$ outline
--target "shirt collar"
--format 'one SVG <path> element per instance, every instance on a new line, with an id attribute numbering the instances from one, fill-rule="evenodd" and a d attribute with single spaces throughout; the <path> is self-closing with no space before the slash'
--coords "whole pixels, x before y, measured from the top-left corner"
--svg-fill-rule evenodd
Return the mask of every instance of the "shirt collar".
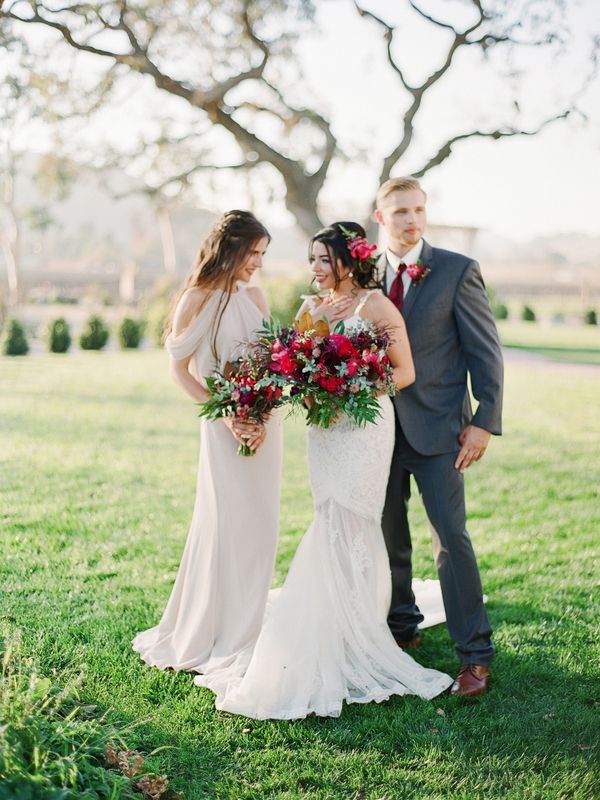
<path id="1" fill-rule="evenodd" d="M 406 265 L 415 264 L 421 256 L 423 245 L 423 239 L 420 239 L 415 246 L 408 251 L 405 255 L 401 257 L 394 253 L 388 248 L 386 251 L 387 260 L 390 266 L 396 271 L 400 263 L 405 263 Z"/>

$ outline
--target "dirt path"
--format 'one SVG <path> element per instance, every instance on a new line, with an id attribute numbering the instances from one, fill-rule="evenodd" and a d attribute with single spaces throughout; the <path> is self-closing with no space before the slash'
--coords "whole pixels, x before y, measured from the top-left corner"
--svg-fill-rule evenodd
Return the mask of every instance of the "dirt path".
<path id="1" fill-rule="evenodd" d="M 507 364 L 515 364 L 530 365 L 537 368 L 547 368 L 551 367 L 553 371 L 562 371 L 591 376 L 595 376 L 600 378 L 600 365 L 596 364 L 585 364 L 570 362 L 564 362 L 555 360 L 538 353 L 514 348 L 503 348 L 503 353 L 504 359 Z"/>

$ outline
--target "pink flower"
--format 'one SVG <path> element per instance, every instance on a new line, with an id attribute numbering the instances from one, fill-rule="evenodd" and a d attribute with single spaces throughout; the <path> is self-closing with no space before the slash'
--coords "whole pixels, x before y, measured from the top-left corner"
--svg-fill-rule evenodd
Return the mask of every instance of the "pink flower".
<path id="1" fill-rule="evenodd" d="M 362 261 L 368 260 L 373 252 L 377 249 L 377 245 L 371 245 L 365 237 L 357 237 L 348 242 L 348 248 L 352 257 Z"/>
<path id="2" fill-rule="evenodd" d="M 359 363 L 356 359 L 352 358 L 347 362 L 347 373 L 350 378 L 355 375 L 359 368 Z"/>
<path id="3" fill-rule="evenodd" d="M 281 370 L 285 375 L 289 375 L 293 373 L 296 367 L 296 362 L 290 357 L 289 353 L 285 352 L 281 357 L 279 361 L 280 366 Z"/>
<path id="4" fill-rule="evenodd" d="M 406 266 L 406 272 L 413 282 L 413 283 L 417 284 L 421 282 L 427 275 L 430 271 L 429 266 L 425 265 L 419 261 L 415 264 L 411 264 Z"/>

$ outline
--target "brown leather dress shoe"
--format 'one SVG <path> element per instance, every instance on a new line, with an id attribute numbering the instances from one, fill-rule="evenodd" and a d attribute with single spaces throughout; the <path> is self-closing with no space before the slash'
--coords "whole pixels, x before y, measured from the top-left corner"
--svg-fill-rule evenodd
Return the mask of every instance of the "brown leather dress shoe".
<path id="1" fill-rule="evenodd" d="M 419 632 L 416 636 L 409 640 L 403 640 L 395 639 L 397 644 L 400 648 L 405 649 L 411 647 L 417 648 L 421 646 L 423 640 L 421 635 Z"/>
<path id="2" fill-rule="evenodd" d="M 487 666 L 472 664 L 465 664 L 461 668 L 456 679 L 451 687 L 450 694 L 454 696 L 469 697 L 474 697 L 485 693 L 488 689 L 490 677 L 490 670 Z"/>

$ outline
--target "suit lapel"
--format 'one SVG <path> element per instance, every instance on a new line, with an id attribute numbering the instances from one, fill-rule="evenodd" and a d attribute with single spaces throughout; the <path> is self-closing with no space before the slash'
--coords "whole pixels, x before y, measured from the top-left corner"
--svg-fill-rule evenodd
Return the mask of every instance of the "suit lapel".
<path id="1" fill-rule="evenodd" d="M 386 273 L 388 264 L 387 257 L 384 251 L 378 258 L 376 264 L 377 276 L 377 280 L 383 293 L 387 296 L 386 281 Z"/>
<path id="2" fill-rule="evenodd" d="M 402 314 L 405 319 L 406 320 L 419 296 L 423 290 L 423 285 L 427 280 L 426 276 L 422 281 L 416 284 L 411 284 L 402 309 Z M 433 258 L 433 248 L 424 240 L 420 259 L 423 264 L 428 265 L 432 271 L 434 267 Z"/>

